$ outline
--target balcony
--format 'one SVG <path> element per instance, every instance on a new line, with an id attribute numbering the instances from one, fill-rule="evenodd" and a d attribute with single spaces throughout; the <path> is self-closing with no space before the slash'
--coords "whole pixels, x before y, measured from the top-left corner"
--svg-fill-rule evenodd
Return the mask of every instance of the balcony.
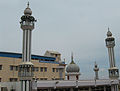
<path id="1" fill-rule="evenodd" d="M 34 76 L 33 72 L 19 72 L 18 75 L 20 77 L 33 77 Z"/>

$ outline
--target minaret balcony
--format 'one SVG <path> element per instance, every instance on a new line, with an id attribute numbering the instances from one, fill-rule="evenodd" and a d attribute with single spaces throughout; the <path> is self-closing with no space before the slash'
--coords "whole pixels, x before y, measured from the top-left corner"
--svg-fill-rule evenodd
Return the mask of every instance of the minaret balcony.
<path id="1" fill-rule="evenodd" d="M 32 25 L 21 25 L 21 28 L 24 30 L 33 30 L 34 28 L 34 26 Z"/>
<path id="2" fill-rule="evenodd" d="M 117 67 L 113 67 L 109 69 L 109 76 L 112 80 L 113 79 L 119 78 L 119 69 L 115 68 Z"/>
<path id="3" fill-rule="evenodd" d="M 33 72 L 19 72 L 18 75 L 20 77 L 33 77 L 34 76 Z"/>

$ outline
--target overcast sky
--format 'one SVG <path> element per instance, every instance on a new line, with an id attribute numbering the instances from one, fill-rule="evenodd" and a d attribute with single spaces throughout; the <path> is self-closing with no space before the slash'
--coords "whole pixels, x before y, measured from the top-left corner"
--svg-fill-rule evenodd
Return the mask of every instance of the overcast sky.
<path id="1" fill-rule="evenodd" d="M 35 28 L 32 33 L 32 54 L 43 55 L 44 55 L 45 51 L 48 50 L 52 50 L 60 52 L 62 55 L 62 61 L 65 57 L 66 63 L 70 63 L 71 59 L 71 52 L 75 53 L 74 54 L 74 61 L 79 65 L 81 74 L 80 79 L 90 78 L 93 79 L 94 77 L 93 66 L 94 68 L 94 62 L 96 61 L 99 66 L 100 70 L 99 72 L 100 78 L 106 78 L 108 77 L 108 73 L 107 69 L 109 68 L 109 63 L 107 49 L 105 45 L 105 40 L 108 26 L 109 28 L 110 26 L 110 30 L 113 34 L 116 40 L 115 53 L 115 57 L 118 69 L 119 67 L 120 69 L 120 0 L 29 0 L 30 3 L 30 7 L 33 12 L 33 15 L 37 20 L 35 27 Z M 0 26 L 0 51 L 13 52 L 17 52 L 21 53 L 22 51 L 22 31 L 20 28 L 20 18 L 23 14 L 25 8 L 26 8 L 28 0 L 0 0 L 0 21 L 1 19 Z"/>

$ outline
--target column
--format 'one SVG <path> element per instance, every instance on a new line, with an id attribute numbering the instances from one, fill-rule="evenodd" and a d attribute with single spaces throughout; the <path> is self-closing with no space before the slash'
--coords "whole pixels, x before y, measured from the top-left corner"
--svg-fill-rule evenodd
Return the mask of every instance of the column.
<path id="1" fill-rule="evenodd" d="M 29 81 L 26 81 L 27 85 L 26 83 L 27 87 L 27 91 L 29 91 Z"/>
<path id="2" fill-rule="evenodd" d="M 89 87 L 89 91 L 92 91 L 91 87 Z"/>
<path id="3" fill-rule="evenodd" d="M 106 86 L 104 86 L 104 91 L 106 91 Z"/>
<path id="4" fill-rule="evenodd" d="M 111 85 L 111 91 L 116 91 L 115 88 L 115 86 L 113 85 Z"/>
<path id="5" fill-rule="evenodd" d="M 22 81 L 22 88 L 23 86 L 22 90 L 25 91 L 25 81 Z"/>
<path id="6" fill-rule="evenodd" d="M 64 69 L 59 68 L 59 75 L 61 81 L 62 79 L 62 70 Z"/>
<path id="7" fill-rule="evenodd" d="M 0 91 L 1 91 L 1 84 L 0 86 Z"/>
<path id="8" fill-rule="evenodd" d="M 118 85 L 112 85 L 111 87 L 111 91 L 119 91 Z"/>
<path id="9" fill-rule="evenodd" d="M 23 81 L 20 81 L 21 87 L 21 91 L 23 91 Z"/>
<path id="10" fill-rule="evenodd" d="M 115 91 L 119 91 L 118 85 L 115 85 Z"/>

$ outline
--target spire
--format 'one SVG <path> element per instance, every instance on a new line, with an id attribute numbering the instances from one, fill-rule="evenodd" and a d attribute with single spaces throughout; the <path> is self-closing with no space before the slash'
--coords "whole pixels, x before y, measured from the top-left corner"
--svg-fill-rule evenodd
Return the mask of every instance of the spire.
<path id="1" fill-rule="evenodd" d="M 71 54 L 71 59 L 73 62 L 73 51 Z"/>
<path id="2" fill-rule="evenodd" d="M 97 68 L 97 65 L 95 60 L 95 68 Z"/>
<path id="3" fill-rule="evenodd" d="M 108 30 L 107 35 L 108 37 L 113 35 L 112 34 L 110 31 L 110 30 L 108 26 Z"/>
<path id="4" fill-rule="evenodd" d="M 108 26 L 108 30 L 109 32 L 109 28 Z"/>
<path id="5" fill-rule="evenodd" d="M 75 64 L 73 60 L 73 51 L 71 54 L 71 63 L 69 64 Z"/>
<path id="6" fill-rule="evenodd" d="M 29 1 L 27 4 L 27 8 L 29 8 Z"/>

